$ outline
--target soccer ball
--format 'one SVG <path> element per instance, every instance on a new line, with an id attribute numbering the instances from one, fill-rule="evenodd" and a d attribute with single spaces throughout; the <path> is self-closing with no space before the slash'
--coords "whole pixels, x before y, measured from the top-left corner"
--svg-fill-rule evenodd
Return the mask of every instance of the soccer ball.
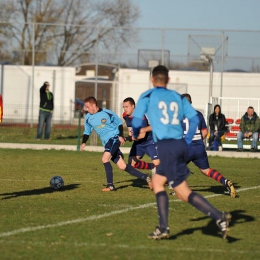
<path id="1" fill-rule="evenodd" d="M 50 183 L 50 187 L 56 190 L 57 190 L 61 189 L 64 185 L 64 181 L 62 177 L 60 176 L 55 176 L 51 178 Z"/>

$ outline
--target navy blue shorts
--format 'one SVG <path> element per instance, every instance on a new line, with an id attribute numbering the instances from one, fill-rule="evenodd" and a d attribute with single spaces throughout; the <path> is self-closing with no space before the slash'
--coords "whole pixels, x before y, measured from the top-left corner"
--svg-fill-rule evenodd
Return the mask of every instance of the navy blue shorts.
<path id="1" fill-rule="evenodd" d="M 188 147 L 184 139 L 176 140 L 178 139 L 168 139 L 166 140 L 162 140 L 157 143 L 157 148 L 160 159 L 160 163 L 156 171 L 157 174 L 164 176 L 167 178 L 169 186 L 173 188 L 177 186 L 187 179 L 190 173 L 189 169 L 186 164 L 187 157 L 188 153 Z"/>
<path id="2" fill-rule="evenodd" d="M 203 143 L 198 145 L 194 144 L 190 144 L 188 147 L 188 157 L 186 162 L 187 164 L 192 161 L 195 165 L 201 169 L 208 169 L 209 167 L 208 157 L 206 152 L 205 150 L 205 146 Z"/>
<path id="3" fill-rule="evenodd" d="M 120 155 L 123 159 L 124 157 L 120 149 L 121 142 L 120 144 L 119 137 L 117 136 L 114 137 L 109 139 L 104 148 L 105 148 L 105 152 L 109 152 L 111 155 L 112 156 L 111 160 L 116 164 L 120 158 Z"/>
<path id="4" fill-rule="evenodd" d="M 138 143 L 134 142 L 131 148 L 130 152 L 129 157 L 134 156 L 140 156 L 141 159 L 146 153 L 152 160 L 160 159 L 159 158 L 156 145 L 153 143 Z"/>

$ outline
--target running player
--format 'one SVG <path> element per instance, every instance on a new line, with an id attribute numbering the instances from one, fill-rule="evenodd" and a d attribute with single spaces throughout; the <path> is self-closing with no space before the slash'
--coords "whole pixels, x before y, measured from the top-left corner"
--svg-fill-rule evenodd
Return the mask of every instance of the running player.
<path id="1" fill-rule="evenodd" d="M 104 166 L 106 174 L 107 182 L 106 188 L 103 188 L 102 191 L 114 191 L 116 190 L 113 183 L 113 170 L 109 160 L 111 160 L 116 164 L 118 168 L 125 171 L 134 176 L 144 180 L 148 183 L 150 189 L 152 189 L 152 185 L 151 180 L 148 174 L 141 173 L 130 165 L 125 163 L 123 159 L 123 155 L 120 149 L 120 145 L 122 145 L 126 142 L 123 136 L 123 127 L 122 122 L 118 116 L 112 111 L 104 108 L 102 109 L 98 107 L 97 102 L 98 101 L 92 96 L 85 99 L 84 104 L 88 112 L 85 117 L 85 129 L 83 135 L 81 147 L 81 151 L 84 151 L 85 145 L 93 129 L 97 134 L 101 140 L 105 150 L 102 157 L 102 162 Z"/>
<path id="2" fill-rule="evenodd" d="M 152 134 L 148 120 L 146 116 L 143 116 L 142 129 L 145 133 L 145 135 L 142 139 L 134 140 L 134 141 L 129 154 L 128 163 L 134 167 L 140 169 L 150 169 L 155 174 L 155 169 L 159 164 L 159 159 L 156 146 L 153 140 Z M 128 130 L 129 136 L 127 139 L 132 141 L 133 132 L 132 131 L 132 117 L 135 107 L 135 102 L 133 98 L 129 97 L 123 100 L 123 106 L 124 111 L 123 116 L 126 123 Z M 146 153 L 151 159 L 153 163 L 149 163 L 141 160 Z"/>
<path id="3" fill-rule="evenodd" d="M 188 150 L 188 157 L 186 161 L 187 164 L 192 161 L 200 170 L 203 174 L 217 181 L 226 187 L 231 197 L 234 198 L 236 197 L 236 192 L 234 187 L 231 181 L 226 179 L 222 174 L 215 169 L 209 166 L 208 158 L 203 140 L 207 137 L 208 131 L 205 120 L 201 112 L 197 111 L 199 119 L 199 123 Z M 186 117 L 183 121 L 184 136 L 188 132 L 189 122 Z M 191 96 L 187 93 L 186 93 L 181 96 L 188 98 L 186 99 L 192 104 Z"/>
<path id="4" fill-rule="evenodd" d="M 204 213 L 215 220 L 222 233 L 222 238 L 226 238 L 231 217 L 229 213 L 222 212 L 214 207 L 203 197 L 189 188 L 186 180 L 190 172 L 186 164 L 186 158 L 188 154 L 188 147 L 191 143 L 199 121 L 196 110 L 191 105 L 188 100 L 180 95 L 175 91 L 166 88 L 169 81 L 168 70 L 165 66 L 159 65 L 153 69 L 151 78 L 154 88 L 148 90 L 141 95 L 135 109 L 132 122 L 134 137 L 137 137 L 142 126 L 142 119 L 146 113 L 152 128 L 153 138 L 157 146 L 160 162 L 155 174 L 152 179 L 153 189 L 156 199 L 159 219 L 159 223 L 154 232 L 149 235 L 148 238 L 157 239 L 169 238 L 170 234 L 170 230 L 168 226 L 168 219 L 169 203 L 168 196 L 165 190 L 165 184 L 168 180 L 169 185 L 174 191 L 177 197 Z M 189 130 L 183 139 L 183 133 L 182 122 L 184 117 L 188 118 L 189 122 Z"/>

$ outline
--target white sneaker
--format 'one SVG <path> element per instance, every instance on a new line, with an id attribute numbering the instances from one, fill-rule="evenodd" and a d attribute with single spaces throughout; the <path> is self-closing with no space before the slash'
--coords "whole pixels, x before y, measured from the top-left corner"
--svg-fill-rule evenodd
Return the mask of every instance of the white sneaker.
<path id="1" fill-rule="evenodd" d="M 221 146 L 219 146 L 219 151 L 223 151 L 223 147 Z"/>

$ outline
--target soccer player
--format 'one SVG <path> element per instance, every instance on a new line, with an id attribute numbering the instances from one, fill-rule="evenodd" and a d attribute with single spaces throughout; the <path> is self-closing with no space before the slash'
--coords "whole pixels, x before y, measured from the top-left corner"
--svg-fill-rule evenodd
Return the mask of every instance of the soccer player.
<path id="1" fill-rule="evenodd" d="M 156 143 L 160 159 L 160 163 L 152 179 L 153 189 L 156 198 L 159 220 L 159 224 L 153 232 L 147 237 L 153 239 L 160 239 L 169 238 L 170 234 L 170 230 L 168 226 L 168 220 L 169 202 L 167 193 L 165 190 L 165 184 L 168 180 L 169 185 L 174 191 L 177 197 L 216 220 L 216 224 L 220 229 L 222 233 L 222 238 L 226 238 L 231 217 L 230 213 L 221 212 L 213 206 L 203 197 L 189 188 L 186 179 L 190 173 L 186 164 L 186 160 L 188 153 L 188 147 L 191 143 L 199 121 L 196 110 L 191 105 L 188 100 L 180 95 L 175 91 L 166 88 L 169 81 L 168 70 L 165 66 L 159 65 L 153 69 L 151 78 L 154 88 L 148 90 L 141 95 L 137 103 L 133 116 L 132 122 L 134 137 L 137 137 L 142 126 L 142 118 L 146 113 L 152 128 L 153 138 Z M 183 139 L 183 134 L 182 121 L 185 116 L 189 121 L 189 130 Z"/>
<path id="2" fill-rule="evenodd" d="M 144 137 L 140 139 L 134 141 L 129 154 L 128 163 L 134 167 L 140 169 L 150 169 L 154 174 L 156 168 L 159 164 L 159 159 L 156 146 L 153 140 L 152 134 L 148 120 L 144 115 L 142 123 L 142 129 L 144 132 Z M 123 100 L 123 108 L 124 110 L 123 117 L 126 123 L 128 129 L 129 137 L 126 139 L 132 141 L 133 132 L 132 131 L 132 117 L 135 107 L 135 102 L 133 98 L 129 97 Z M 152 162 L 151 164 L 140 159 L 146 154 L 151 158 Z M 151 131 L 145 131 L 149 129 Z"/>
<path id="3" fill-rule="evenodd" d="M 148 183 L 150 189 L 152 189 L 152 183 L 150 178 L 148 174 L 141 173 L 136 169 L 130 165 L 125 163 L 123 159 L 123 155 L 120 149 L 120 145 L 124 145 L 125 141 L 123 134 L 123 127 L 122 122 L 118 116 L 112 111 L 104 108 L 103 109 L 98 107 L 96 98 L 91 96 L 85 99 L 84 104 L 88 112 L 85 117 L 85 129 L 83 135 L 81 147 L 80 147 L 83 152 L 90 134 L 94 130 L 97 134 L 101 140 L 105 150 L 102 157 L 102 162 L 104 166 L 106 174 L 107 182 L 107 186 L 101 190 L 104 191 L 114 191 L 116 190 L 113 183 L 113 170 L 109 160 L 111 160 L 116 164 L 118 168 L 125 171 L 134 176 L 144 180 Z"/>
<path id="4" fill-rule="evenodd" d="M 195 133 L 189 146 L 188 152 L 188 156 L 186 160 L 187 165 L 192 161 L 200 170 L 203 174 L 217 181 L 226 187 L 231 197 L 234 198 L 236 197 L 236 192 L 234 187 L 231 181 L 226 179 L 222 174 L 215 169 L 209 166 L 208 158 L 203 140 L 207 137 L 208 131 L 205 120 L 201 112 L 197 111 L 199 122 Z M 186 117 L 183 121 L 184 136 L 188 132 L 189 126 L 189 122 Z M 192 104 L 191 96 L 187 93 L 181 95 L 186 98 Z"/>

